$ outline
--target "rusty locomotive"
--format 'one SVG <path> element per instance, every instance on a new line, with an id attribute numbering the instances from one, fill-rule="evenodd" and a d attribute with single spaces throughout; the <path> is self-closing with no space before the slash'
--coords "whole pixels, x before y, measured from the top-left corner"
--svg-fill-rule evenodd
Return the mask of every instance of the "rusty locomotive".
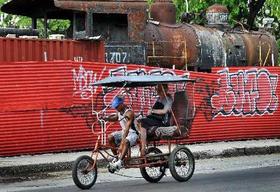
<path id="1" fill-rule="evenodd" d="M 95 41 L 99 40 L 105 42 L 105 57 L 107 62 L 116 63 L 133 63 L 171 68 L 204 71 L 210 71 L 211 67 L 252 66 L 273 66 L 277 65 L 278 52 L 275 38 L 270 33 L 263 31 L 248 31 L 241 25 L 237 28 L 233 28 L 229 26 L 228 21 L 229 12 L 225 6 L 215 4 L 207 9 L 206 14 L 208 24 L 205 26 L 190 24 L 186 22 L 176 23 L 176 9 L 171 0 L 157 0 L 149 7 L 148 3 L 144 0 L 125 0 L 121 1 L 109 0 L 105 1 L 87 0 L 82 1 L 72 0 L 47 0 L 43 1 L 37 0 L 12 0 L 4 5 L 0 10 L 9 13 L 28 16 L 32 18 L 32 28 L 36 29 L 37 18 L 44 18 L 47 27 L 47 19 L 57 18 L 62 19 L 67 19 L 71 21 L 67 37 L 82 41 Z"/>

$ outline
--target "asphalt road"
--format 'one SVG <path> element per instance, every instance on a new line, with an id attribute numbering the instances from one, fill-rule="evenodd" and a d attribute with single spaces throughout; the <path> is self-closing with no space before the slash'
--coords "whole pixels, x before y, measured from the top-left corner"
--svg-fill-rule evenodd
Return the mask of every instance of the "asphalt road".
<path id="1" fill-rule="evenodd" d="M 88 191 L 111 192 L 147 192 L 151 191 L 158 192 L 178 192 L 182 191 L 187 192 L 220 192 L 240 192 L 238 191 L 254 192 L 262 191 L 267 192 L 280 191 L 280 154 L 273 154 L 268 155 L 243 156 L 228 158 L 217 158 L 196 160 L 196 168 L 193 176 L 187 183 L 177 183 L 170 175 L 169 170 L 166 172 L 168 176 L 163 178 L 158 184 L 151 184 L 146 182 L 141 176 L 139 169 L 122 169 L 119 173 L 130 177 L 122 177 L 118 175 L 108 173 L 107 169 L 98 168 L 98 176 L 96 184 Z M 75 186 L 72 179 L 70 169 L 69 171 L 59 172 L 42 172 L 42 176 L 28 175 L 23 176 L 17 175 L 11 178 L 0 181 L 0 192 L 65 192 L 63 191 L 75 192 L 82 191 Z"/>
<path id="2" fill-rule="evenodd" d="M 246 169 L 235 171 L 230 171 L 211 173 L 204 174 L 206 173 L 195 174 L 188 182 L 182 183 L 177 182 L 171 177 L 166 177 L 162 179 L 162 181 L 156 184 L 151 184 L 146 182 L 142 179 L 133 180 L 127 181 L 117 181 L 109 182 L 97 183 L 88 191 L 101 192 L 169 192 L 173 191 L 176 192 L 233 192 L 279 192 L 280 190 L 280 166 L 275 166 L 273 167 L 267 167 L 250 169 Z M 56 187 L 54 188 L 50 187 L 45 189 L 27 190 L 30 192 L 38 191 L 43 192 L 74 192 L 81 191 L 74 185 L 72 186 Z"/>

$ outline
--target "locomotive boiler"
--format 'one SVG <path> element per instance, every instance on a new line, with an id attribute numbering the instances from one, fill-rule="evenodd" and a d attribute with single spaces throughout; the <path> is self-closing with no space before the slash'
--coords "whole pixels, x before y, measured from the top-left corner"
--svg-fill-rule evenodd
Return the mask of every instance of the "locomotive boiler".
<path id="1" fill-rule="evenodd" d="M 36 8 L 41 5 L 41 12 L 31 11 L 24 13 L 23 5 L 18 10 L 14 9 L 12 2 L 5 4 L 1 9 L 8 13 L 27 15 L 35 20 L 38 18 L 53 18 L 54 16 L 71 20 L 71 25 L 70 29 L 71 33 L 69 37 L 83 41 L 104 40 L 105 44 L 105 56 L 107 62 L 116 63 L 133 63 L 146 65 L 180 69 L 185 69 L 203 71 L 210 71 L 211 67 L 252 66 L 273 66 L 277 64 L 278 52 L 275 38 L 269 33 L 265 31 L 247 31 L 241 23 L 237 28 L 232 28 L 228 23 L 228 18 L 229 12 L 225 6 L 216 4 L 210 7 L 206 11 L 206 17 L 208 22 L 205 26 L 190 24 L 186 22 L 176 23 L 176 9 L 171 0 L 156 0 L 150 7 L 145 0 L 127 0 L 119 1 L 111 0 L 103 1 L 89 0 L 85 1 L 69 0 L 46 0 L 37 2 L 36 6 L 30 6 Z M 26 2 L 26 4 L 36 2 L 33 0 L 21 0 Z"/>
<path id="2" fill-rule="evenodd" d="M 164 9 L 161 2 L 157 2 L 152 5 L 151 16 L 154 20 L 158 21 L 157 25 L 154 23 L 147 24 L 145 32 L 145 42 L 158 42 L 159 46 L 153 51 L 154 47 L 153 48 L 154 43 L 149 48 L 149 55 L 154 55 L 148 64 L 154 65 L 157 61 L 157 55 L 162 56 L 166 56 L 170 55 L 171 61 L 168 62 L 162 58 L 161 65 L 168 67 L 170 65 L 175 64 L 177 68 L 181 69 L 185 67 L 189 67 L 204 71 L 204 70 L 208 71 L 211 67 L 218 66 L 226 67 L 235 66 L 274 65 L 278 54 L 276 42 L 273 36 L 267 32 L 253 31 L 250 32 L 245 30 L 242 25 L 237 29 L 232 29 L 227 22 L 229 13 L 226 7 L 219 5 L 214 5 L 208 8 L 206 12 L 206 16 L 208 21 L 208 26 L 192 25 L 187 23 L 175 24 L 175 14 L 171 11 L 166 11 L 175 9 L 170 1 L 168 8 Z M 159 9 L 161 13 L 159 14 Z"/>

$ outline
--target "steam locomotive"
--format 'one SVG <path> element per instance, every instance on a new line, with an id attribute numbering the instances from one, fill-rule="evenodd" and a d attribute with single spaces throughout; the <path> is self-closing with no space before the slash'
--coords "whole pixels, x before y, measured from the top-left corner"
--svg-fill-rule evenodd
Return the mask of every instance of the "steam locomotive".
<path id="1" fill-rule="evenodd" d="M 203 26 L 192 24 L 186 22 L 176 23 L 176 9 L 171 0 L 156 0 L 150 7 L 145 0 L 125 0 L 121 1 L 109 0 L 105 1 L 87 0 L 82 1 L 72 0 L 47 0 L 43 1 L 37 0 L 12 0 L 1 8 L 3 12 L 22 15 L 31 17 L 33 22 L 33 29 L 36 29 L 36 18 L 43 18 L 47 19 L 52 18 L 68 19 L 71 21 L 69 37 L 77 40 L 86 41 L 96 41 L 101 40 L 105 42 L 105 57 L 107 62 L 116 63 L 131 63 L 180 69 L 184 69 L 202 71 L 210 71 L 211 67 L 219 66 L 223 67 L 238 66 L 273 66 L 277 64 L 278 52 L 275 38 L 269 33 L 265 31 L 248 31 L 241 25 L 237 28 L 231 28 L 228 23 L 229 10 L 224 6 L 216 4 L 210 7 L 206 11 L 207 25 Z M 30 7 L 35 9 L 38 11 L 32 11 Z"/>

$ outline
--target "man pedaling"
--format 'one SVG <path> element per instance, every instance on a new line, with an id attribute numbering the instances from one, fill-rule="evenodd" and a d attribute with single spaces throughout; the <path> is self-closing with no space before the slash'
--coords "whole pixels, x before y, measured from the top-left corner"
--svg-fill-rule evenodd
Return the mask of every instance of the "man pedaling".
<path id="1" fill-rule="evenodd" d="M 119 121 L 120 125 L 122 129 L 121 131 L 116 131 L 110 134 L 108 138 L 109 144 L 112 148 L 112 152 L 117 158 L 112 161 L 109 165 L 113 170 L 114 171 L 119 170 L 123 165 L 123 160 L 128 151 L 129 147 L 130 147 L 134 146 L 137 142 L 138 137 L 138 133 L 135 127 L 134 122 L 134 112 L 124 104 L 124 98 L 120 96 L 116 96 L 113 100 L 111 106 L 113 108 L 118 112 L 114 113 L 108 116 L 103 118 L 106 121 Z M 118 146 L 118 151 L 117 149 Z"/>

